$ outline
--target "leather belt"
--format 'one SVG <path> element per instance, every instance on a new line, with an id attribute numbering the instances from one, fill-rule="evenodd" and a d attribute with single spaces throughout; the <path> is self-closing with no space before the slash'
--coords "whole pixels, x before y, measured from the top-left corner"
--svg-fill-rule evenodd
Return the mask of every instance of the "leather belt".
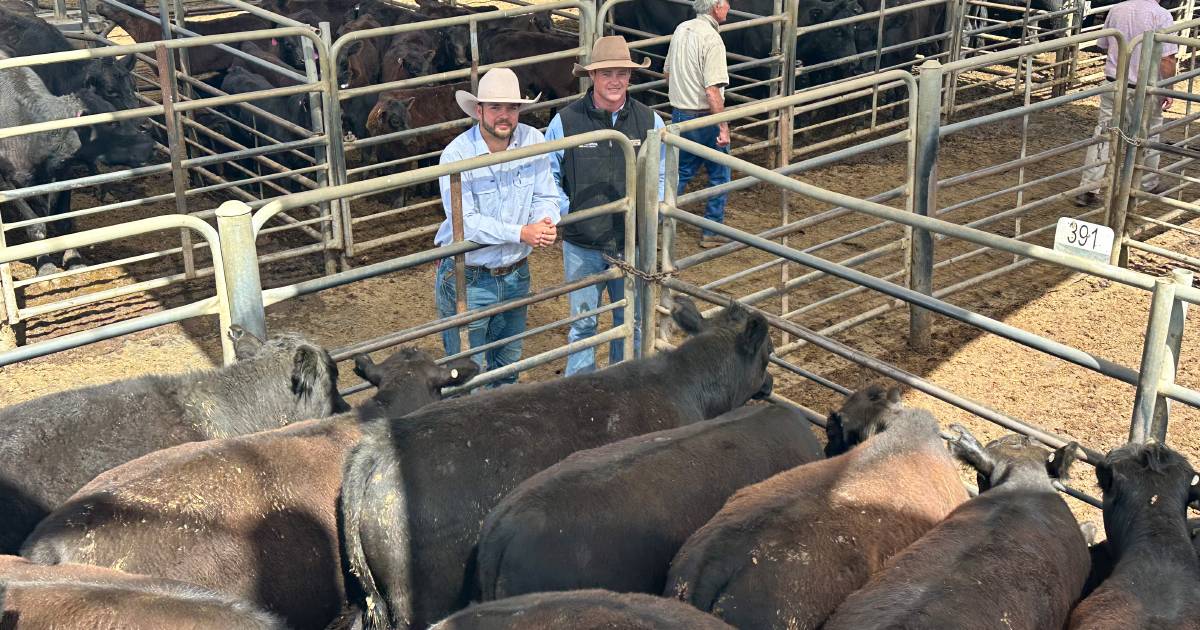
<path id="1" fill-rule="evenodd" d="M 1130 88 L 1135 88 L 1137 87 L 1136 83 L 1131 83 L 1127 82 L 1127 86 Z M 1110 78 L 1106 76 L 1106 78 L 1105 76 L 1106 81 L 1115 83 L 1117 80 L 1113 78 Z"/>
<path id="2" fill-rule="evenodd" d="M 511 265 L 502 267 L 491 268 L 480 266 L 466 266 L 467 271 L 468 270 L 485 272 L 493 276 L 498 277 L 509 275 L 527 263 L 527 257 Z"/>
<path id="3" fill-rule="evenodd" d="M 674 108 L 674 112 L 675 111 L 691 115 L 700 116 L 705 116 L 710 114 L 712 112 L 708 109 L 696 109 Z"/>

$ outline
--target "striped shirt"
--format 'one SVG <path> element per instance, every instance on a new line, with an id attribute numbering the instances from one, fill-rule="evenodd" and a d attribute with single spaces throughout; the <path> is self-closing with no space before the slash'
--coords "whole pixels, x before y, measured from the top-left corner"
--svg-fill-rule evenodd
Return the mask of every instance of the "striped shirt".
<path id="1" fill-rule="evenodd" d="M 1174 23 L 1171 14 L 1154 0 L 1127 0 L 1115 5 L 1109 10 L 1104 27 L 1119 30 L 1130 41 L 1146 32 L 1170 26 Z M 1117 47 L 1114 37 L 1105 37 L 1100 40 L 1099 46 L 1107 51 L 1107 58 L 1104 71 L 1107 78 L 1115 81 L 1117 69 Z M 1127 79 L 1130 84 L 1136 84 L 1140 65 L 1141 56 L 1139 43 L 1133 47 L 1129 65 Z M 1179 46 L 1169 43 L 1162 46 L 1162 54 L 1163 58 L 1176 54 Z"/>

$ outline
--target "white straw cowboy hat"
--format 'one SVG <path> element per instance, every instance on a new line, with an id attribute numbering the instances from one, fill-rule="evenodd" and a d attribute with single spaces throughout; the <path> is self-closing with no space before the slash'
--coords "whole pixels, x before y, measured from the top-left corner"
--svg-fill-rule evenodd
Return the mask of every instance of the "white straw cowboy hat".
<path id="1" fill-rule="evenodd" d="M 576 63 L 573 67 L 573 74 L 577 77 L 587 76 L 589 71 L 617 68 L 642 69 L 647 68 L 651 62 L 649 58 L 643 60 L 643 63 L 639 64 L 632 61 L 628 46 L 623 36 L 606 36 L 597 39 L 593 46 L 591 57 L 592 63 L 586 66 L 582 66 Z"/>
<path id="2" fill-rule="evenodd" d="M 533 104 L 540 99 L 540 93 L 532 99 L 525 99 L 521 97 L 520 83 L 516 75 L 510 68 L 493 68 L 484 74 L 480 79 L 478 85 L 478 95 L 474 95 L 469 92 L 461 90 L 456 91 L 455 96 L 457 102 L 464 112 L 473 119 L 477 119 L 475 108 L 478 103 L 515 103 L 525 105 Z"/>

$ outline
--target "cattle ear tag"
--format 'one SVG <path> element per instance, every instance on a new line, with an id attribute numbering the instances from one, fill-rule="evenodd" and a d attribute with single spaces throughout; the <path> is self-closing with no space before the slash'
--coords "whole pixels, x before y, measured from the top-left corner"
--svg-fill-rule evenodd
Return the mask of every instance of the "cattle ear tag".
<path id="1" fill-rule="evenodd" d="M 458 370 L 456 368 L 452 368 L 450 372 L 450 376 L 453 380 L 454 379 L 458 378 L 459 374 Z"/>
<path id="2" fill-rule="evenodd" d="M 1191 481 L 1191 486 L 1197 486 L 1198 483 L 1200 483 L 1200 475 L 1194 475 Z"/>
<path id="3" fill-rule="evenodd" d="M 273 38 L 272 38 L 270 42 L 270 45 L 273 46 L 278 46 L 278 42 L 277 39 Z"/>
<path id="4" fill-rule="evenodd" d="M 76 112 L 74 117 L 82 117 L 84 113 L 84 111 L 85 110 L 81 109 Z"/>
<path id="5" fill-rule="evenodd" d="M 1047 461 L 1048 463 L 1052 463 L 1055 461 L 1056 453 L 1051 453 L 1048 458 Z"/>

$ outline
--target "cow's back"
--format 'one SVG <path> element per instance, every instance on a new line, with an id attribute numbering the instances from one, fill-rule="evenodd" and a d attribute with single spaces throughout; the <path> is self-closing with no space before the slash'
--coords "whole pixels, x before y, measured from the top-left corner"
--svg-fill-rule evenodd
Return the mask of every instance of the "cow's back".
<path id="1" fill-rule="evenodd" d="M 379 421 L 364 428 L 363 438 L 347 460 L 342 505 L 350 563 L 360 578 L 374 581 L 387 601 L 403 601 L 402 609 L 391 613 L 414 627 L 422 627 L 465 605 L 467 577 L 474 574 L 469 562 L 481 525 L 488 512 L 521 482 L 574 452 L 624 438 L 702 420 L 697 411 L 650 386 L 631 386 L 641 375 L 620 366 L 598 373 L 560 381 L 515 386 L 436 403 L 404 418 Z M 365 557 L 356 557 L 355 546 L 363 547 Z"/>
<path id="2" fill-rule="evenodd" d="M 14 553 L 21 542 L 47 511 L 62 503 L 83 485 L 105 470 L 149 452 L 202 437 L 198 429 L 174 423 L 165 424 L 152 421 L 164 413 L 182 416 L 182 410 L 176 409 L 173 401 L 140 381 L 118 385 L 120 394 L 114 395 L 109 385 L 57 393 L 0 410 L 0 541 L 0 552 Z"/>
<path id="3" fill-rule="evenodd" d="M 279 429 L 241 437 L 184 444 L 150 454 L 101 474 L 40 524 L 23 547 L 23 555 L 41 563 L 83 563 L 185 581 L 266 606 L 284 616 L 293 628 L 322 628 L 337 614 L 344 597 L 335 519 L 343 458 L 360 436 L 357 416 L 349 414 L 328 419 L 305 421 Z"/>
<path id="4" fill-rule="evenodd" d="M 997 627 L 1032 630 L 1062 627 L 1081 592 L 1090 566 L 1086 544 L 1067 505 L 1052 492 L 993 489 L 959 506 L 947 518 L 889 562 L 887 569 L 845 600 L 825 626 L 825 630 L 878 630 L 910 626 L 918 619 L 923 626 L 985 630 Z"/>
<path id="5" fill-rule="evenodd" d="M 710 522 L 689 538 L 673 562 L 665 595 L 685 600 L 739 628 L 817 628 L 849 594 L 862 586 L 888 559 L 921 536 L 967 498 L 953 462 L 940 446 L 881 453 L 863 451 L 870 442 L 844 455 L 798 467 L 739 491 Z"/>
<path id="6" fill-rule="evenodd" d="M 484 601 L 535 592 L 599 587 L 620 592 L 661 593 L 671 559 L 687 538 L 717 512 L 729 496 L 742 487 L 823 456 L 807 420 L 800 414 L 776 405 L 754 405 L 741 408 L 716 419 L 631 438 L 574 454 L 525 481 L 489 515 L 480 535 L 478 561 L 480 596 Z M 637 534 L 618 535 L 621 530 Z"/>
<path id="7" fill-rule="evenodd" d="M 685 604 L 667 599 L 641 594 L 622 594 L 596 589 L 555 593 L 538 593 L 505 599 L 474 606 L 436 624 L 431 630 L 559 630 L 565 628 L 576 630 L 732 630 L 730 626 Z"/>

